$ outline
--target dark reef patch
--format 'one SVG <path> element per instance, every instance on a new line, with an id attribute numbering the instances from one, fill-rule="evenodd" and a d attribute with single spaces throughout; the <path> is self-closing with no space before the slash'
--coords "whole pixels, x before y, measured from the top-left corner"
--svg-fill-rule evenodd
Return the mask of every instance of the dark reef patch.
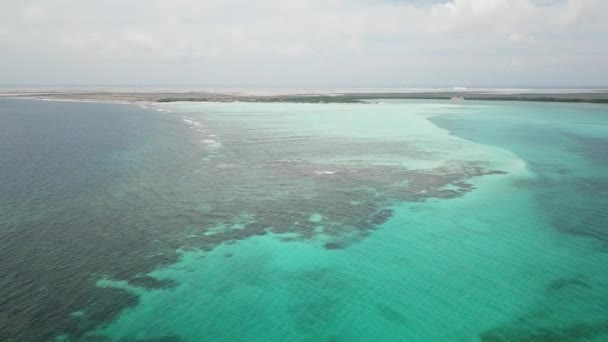
<path id="1" fill-rule="evenodd" d="M 517 342 L 556 341 L 560 342 L 573 341 L 602 341 L 608 339 L 608 319 L 606 319 L 605 311 L 601 304 L 595 305 L 588 305 L 582 308 L 579 302 L 581 296 L 589 295 L 584 293 L 593 287 L 585 277 L 574 275 L 555 279 L 545 286 L 545 298 L 529 308 L 518 317 L 499 326 L 480 333 L 481 340 L 485 342 L 501 342 L 512 341 Z"/>
<path id="2" fill-rule="evenodd" d="M 527 327 L 501 328 L 490 330 L 479 335 L 483 342 L 567 342 L 590 341 L 602 337 L 608 338 L 608 321 L 601 321 L 592 323 L 580 323 L 562 327 Z"/>
<path id="3" fill-rule="evenodd" d="M 324 248 L 330 250 L 341 249 L 346 247 L 337 242 L 328 242 L 323 245 Z"/>
<path id="4" fill-rule="evenodd" d="M 591 162 L 600 166 L 608 166 L 608 153 L 605 152 L 608 151 L 608 139 L 603 138 L 589 137 L 584 136 L 572 133 L 564 133 L 564 135 L 573 140 L 579 145 L 575 150 L 575 151 L 586 157 Z"/>
<path id="5" fill-rule="evenodd" d="M 559 278 L 552 281 L 546 286 L 547 291 L 557 291 L 565 289 L 574 288 L 572 287 L 581 288 L 587 288 L 588 290 L 592 286 L 581 277 L 568 277 L 566 278 Z"/>
<path id="6" fill-rule="evenodd" d="M 380 225 L 386 222 L 389 218 L 393 216 L 394 212 L 393 210 L 389 209 L 383 209 L 378 212 L 373 214 L 370 219 L 371 224 L 376 225 Z"/>
<path id="7" fill-rule="evenodd" d="M 549 177 L 545 177 L 533 185 L 540 187 L 545 191 L 539 192 L 538 199 L 544 208 L 559 208 L 559 210 L 551 210 L 550 220 L 555 229 L 563 233 L 578 236 L 595 239 L 600 242 L 603 248 L 608 248 L 608 231 L 604 222 L 608 222 L 608 211 L 604 210 L 608 205 L 608 180 L 589 178 L 580 178 L 572 177 L 559 181 Z M 575 201 L 570 198 L 564 198 L 557 194 L 566 191 L 577 195 Z"/>
<path id="8" fill-rule="evenodd" d="M 267 163 L 259 160 L 251 161 L 257 165 L 254 172 L 260 176 L 251 175 L 251 169 L 245 167 L 232 169 L 236 172 L 233 182 L 243 182 L 242 186 L 246 187 L 252 176 L 261 177 L 255 182 L 267 180 L 268 184 L 249 189 L 251 193 L 232 196 L 230 201 L 212 203 L 213 210 L 227 213 L 236 208 L 250 221 L 225 221 L 224 215 L 215 215 L 222 220 L 214 224 L 211 216 L 206 226 L 201 228 L 203 232 L 212 232 L 199 241 L 208 250 L 221 243 L 239 240 L 269 232 L 280 234 L 297 234 L 283 239 L 289 241 L 315 238 L 320 234 L 317 229 L 319 225 L 323 226 L 322 234 L 333 239 L 324 246 L 329 249 L 344 248 L 358 240 L 351 235 L 365 236 L 385 222 L 393 215 L 393 211 L 381 207 L 395 201 L 421 202 L 431 198 L 447 199 L 459 197 L 474 187 L 463 180 L 474 177 L 499 173 L 495 170 L 484 168 L 480 162 L 454 162 L 446 166 L 427 170 L 410 170 L 400 167 L 389 166 L 346 164 L 323 164 L 300 161 L 290 161 L 280 162 L 274 159 Z M 322 222 L 311 222 L 309 217 L 314 212 L 324 218 Z M 318 170 L 334 170 L 329 174 L 319 174 Z M 443 189 L 449 185 L 458 190 Z M 218 230 L 218 226 L 225 227 Z"/>
<path id="9" fill-rule="evenodd" d="M 123 342 L 181 342 L 186 341 L 180 337 L 176 336 L 165 336 L 163 337 L 156 338 L 150 339 L 140 339 L 126 340 Z"/>
<path id="10" fill-rule="evenodd" d="M 366 237 L 392 216 L 389 206 L 396 202 L 423 202 L 431 198 L 457 198 L 473 187 L 466 182 L 470 178 L 500 173 L 479 161 L 452 161 L 439 168 L 411 170 L 400 166 L 369 163 L 369 156 L 396 161 L 411 159 L 431 160 L 442 156 L 401 141 L 375 141 L 326 137 L 295 136 L 275 129 L 254 129 L 234 120 L 203 123 L 221 137 L 221 148 L 211 151 L 201 144 L 201 136 L 177 116 L 142 110 L 135 106 L 30 101 L 23 105 L 3 100 L 0 121 L 0 219 L 0 287 L 3 297 L 0 303 L 0 341 L 45 341 L 64 335 L 75 341 L 81 340 L 86 333 L 110 321 L 124 309 L 137 304 L 138 298 L 125 290 L 96 287 L 97 280 L 104 277 L 151 289 L 172 287 L 177 284 L 144 275 L 158 268 L 176 262 L 180 256 L 175 250 L 211 250 L 217 246 L 269 233 L 284 234 L 298 240 L 324 241 L 326 249 L 346 248 Z M 312 213 L 323 217 L 322 222 L 310 222 Z M 30 132 L 31 138 L 23 139 L 22 132 Z"/>
<path id="11" fill-rule="evenodd" d="M 348 274 L 337 269 L 331 268 L 323 268 L 315 270 L 303 272 L 295 275 L 302 282 L 291 290 L 293 296 L 300 299 L 300 301 L 288 306 L 288 314 L 294 318 L 296 331 L 309 332 L 311 326 L 330 326 L 334 320 L 340 317 L 340 312 L 343 308 L 344 302 L 340 297 L 344 295 L 350 295 L 348 291 L 353 281 Z M 314 283 L 314 291 L 311 291 L 310 283 Z"/>
<path id="12" fill-rule="evenodd" d="M 387 320 L 396 324 L 403 325 L 407 325 L 408 323 L 407 317 L 392 307 L 388 305 L 382 303 L 378 303 L 374 306 L 378 312 L 380 316 Z"/>

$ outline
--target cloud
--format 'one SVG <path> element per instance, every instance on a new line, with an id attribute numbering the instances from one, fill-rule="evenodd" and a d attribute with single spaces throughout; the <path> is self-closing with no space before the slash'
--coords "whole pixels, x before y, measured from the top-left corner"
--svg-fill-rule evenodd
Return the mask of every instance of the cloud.
<path id="1" fill-rule="evenodd" d="M 68 48 L 81 49 L 90 49 L 97 48 L 102 44 L 103 38 L 101 34 L 96 32 L 88 32 L 84 33 L 72 33 L 66 34 L 62 36 L 58 39 L 58 43 Z"/>
<path id="2" fill-rule="evenodd" d="M 219 50 L 215 48 L 206 47 L 197 40 L 193 40 L 189 37 L 175 37 L 164 35 L 156 35 L 131 29 L 127 29 L 111 35 L 97 32 L 83 32 L 68 34 L 63 36 L 59 39 L 59 43 L 67 48 L 82 52 L 94 52 L 97 57 L 110 60 L 141 59 L 180 60 L 195 60 L 218 54 Z"/>
<path id="3" fill-rule="evenodd" d="M 515 44 L 532 44 L 536 42 L 536 39 L 532 36 L 528 34 L 512 33 L 508 36 L 508 41 Z"/>
<path id="4" fill-rule="evenodd" d="M 489 31 L 503 31 L 525 22 L 535 9 L 534 4 L 527 0 L 455 0 L 435 5 L 431 7 L 428 13 L 427 28 L 432 31 L 472 32 L 480 30 Z"/>
<path id="5" fill-rule="evenodd" d="M 50 15 L 46 9 L 36 4 L 30 4 L 23 9 L 23 19 L 29 24 L 38 24 L 46 22 L 50 19 Z"/>
<path id="6" fill-rule="evenodd" d="M 304 56 L 317 55 L 316 51 L 307 46 L 302 44 L 295 43 L 284 46 L 279 46 L 274 48 L 274 51 L 279 54 L 291 56 Z"/>
<path id="7" fill-rule="evenodd" d="M 125 43 L 129 45 L 128 47 L 136 49 L 151 50 L 157 50 L 162 48 L 162 43 L 154 36 L 150 34 L 144 32 L 140 32 L 135 30 L 127 30 L 124 34 L 123 39 Z"/>
<path id="8" fill-rule="evenodd" d="M 5 0 L 0 20 L 6 32 L 11 32 L 11 48 L 1 52 L 0 73 L 19 79 L 30 77 L 33 83 L 57 82 L 80 83 L 59 71 L 77 69 L 89 79 L 104 80 L 112 74 L 112 79 L 127 83 L 134 79 L 149 79 L 155 83 L 171 82 L 178 83 L 303 83 L 358 82 L 372 84 L 407 82 L 414 84 L 432 84 L 444 82 L 467 83 L 476 81 L 491 73 L 499 74 L 509 60 L 538 69 L 540 73 L 550 67 L 530 60 L 559 56 L 562 60 L 584 60 L 575 56 L 588 54 L 608 58 L 603 42 L 608 32 L 608 22 L 602 18 L 608 11 L 608 1 L 598 0 L 445 0 L 441 1 L 347 0 L 269 0 L 263 1 L 231 0 L 111 0 L 92 2 L 73 0 L 54 0 L 51 8 L 45 2 Z M 24 56 L 37 56 L 36 62 L 45 73 L 27 75 Z M 171 67 L 172 75 L 161 75 L 157 71 Z M 520 82 L 536 82 L 541 80 L 522 78 Z M 573 79 L 579 77 L 574 70 L 567 75 Z M 9 36 L 0 29 L 0 40 Z M 508 81 L 499 77 L 493 79 L 497 82 Z M 608 70 L 602 73 L 608 80 Z M 97 67 L 87 68 L 93 62 Z"/>

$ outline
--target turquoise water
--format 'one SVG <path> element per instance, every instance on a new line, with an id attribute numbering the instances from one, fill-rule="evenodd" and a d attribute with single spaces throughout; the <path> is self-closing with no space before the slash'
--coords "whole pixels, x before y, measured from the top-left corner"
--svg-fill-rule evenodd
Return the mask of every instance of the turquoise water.
<path id="1" fill-rule="evenodd" d="M 4 273 L 18 273 L 3 284 L 48 280 L 46 291 L 63 300 L 20 311 L 34 300 L 14 295 L 5 305 L 21 323 L 52 311 L 52 325 L 12 327 L 6 337 L 55 340 L 172 341 L 603 341 L 608 340 L 608 213 L 608 110 L 605 106 L 503 102 L 384 101 L 380 104 L 316 104 L 180 103 L 145 109 L 129 106 L 2 100 L 0 119 L 21 129 L 5 142 L 32 151 L 54 142 L 51 153 L 0 169 L 12 177 L 0 184 L 0 188 L 13 191 L 0 202 L 0 217 L 13 235 L 29 238 L 16 240 L 34 250 L 42 248 L 54 257 L 41 260 L 34 252 L 0 263 Z M 79 166 L 68 179 L 87 179 L 68 188 L 43 178 L 36 184 L 16 186 L 25 175 L 10 171 L 61 157 L 68 158 L 45 172 L 52 174 Z M 27 144 L 15 140 L 20 136 L 34 135 L 35 120 L 23 122 L 9 113 L 21 111 L 38 120 L 53 109 L 53 122 L 82 123 L 79 134 L 70 129 L 58 140 L 46 123 Z M 53 223 L 61 238 L 39 230 L 41 221 Z M 84 139 L 94 142 L 55 155 L 59 148 L 64 149 Z M 20 156 L 5 149 L 0 158 L 11 161 Z M 39 199 L 40 189 L 55 186 Z M 59 202 L 44 201 L 49 196 L 59 196 Z M 66 275 L 76 276 L 77 282 L 66 280 Z"/>

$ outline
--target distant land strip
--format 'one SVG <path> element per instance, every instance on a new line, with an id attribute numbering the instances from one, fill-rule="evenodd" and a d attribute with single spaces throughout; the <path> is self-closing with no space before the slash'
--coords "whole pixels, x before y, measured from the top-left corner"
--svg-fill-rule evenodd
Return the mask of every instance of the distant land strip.
<path id="1" fill-rule="evenodd" d="M 266 95 L 257 95 L 193 92 L 122 92 L 118 91 L 94 92 L 40 92 L 14 91 L 12 92 L 0 92 L 0 96 L 20 97 L 46 99 L 115 102 L 157 102 L 161 103 L 176 102 L 244 102 L 279 103 L 365 103 L 385 99 L 407 99 L 473 101 L 523 101 L 546 102 L 589 103 L 608 104 L 608 91 L 604 91 L 573 93 L 530 93 L 472 92 L 414 92 L 392 93 L 352 93 L 318 94 Z"/>

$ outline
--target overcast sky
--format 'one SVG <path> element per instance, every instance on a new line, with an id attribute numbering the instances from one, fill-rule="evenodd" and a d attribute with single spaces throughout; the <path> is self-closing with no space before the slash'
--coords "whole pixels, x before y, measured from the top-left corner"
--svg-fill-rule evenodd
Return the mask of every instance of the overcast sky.
<path id="1" fill-rule="evenodd" d="M 608 0 L 598 0 L 273 0 L 112 0 L 94 1 L 72 0 L 0 0 L 0 85 L 42 84 L 106 84 L 129 85 L 148 84 L 344 86 L 508 86 L 595 86 L 608 84 Z"/>

